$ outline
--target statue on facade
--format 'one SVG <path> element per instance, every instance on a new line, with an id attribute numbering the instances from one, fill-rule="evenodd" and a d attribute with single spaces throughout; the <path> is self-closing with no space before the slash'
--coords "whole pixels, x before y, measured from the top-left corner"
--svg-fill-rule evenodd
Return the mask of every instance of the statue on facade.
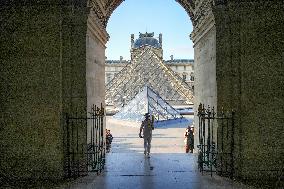
<path id="1" fill-rule="evenodd" d="M 134 34 L 131 34 L 131 46 L 133 46 L 134 42 Z"/>
<path id="2" fill-rule="evenodd" d="M 144 33 L 140 33 L 139 31 L 139 38 L 148 37 L 154 37 L 154 32 L 148 33 L 149 32 Z"/>

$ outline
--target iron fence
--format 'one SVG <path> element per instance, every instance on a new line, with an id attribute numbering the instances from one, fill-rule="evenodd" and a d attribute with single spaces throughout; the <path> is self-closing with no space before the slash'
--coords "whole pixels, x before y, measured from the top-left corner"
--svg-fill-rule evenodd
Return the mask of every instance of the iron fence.
<path id="1" fill-rule="evenodd" d="M 95 172 L 100 173 L 104 168 L 105 160 L 106 146 L 104 134 L 104 122 L 105 112 L 104 108 L 93 105 L 90 112 L 88 112 L 86 116 L 81 116 L 77 113 L 74 115 L 66 114 L 66 122 L 64 142 L 65 150 L 65 176 L 69 178 L 74 177 L 84 176 L 88 174 L 88 172 Z"/>
<path id="2" fill-rule="evenodd" d="M 213 172 L 216 172 L 218 175 L 231 177 L 232 178 L 234 174 L 234 140 L 235 118 L 235 114 L 233 111 L 224 113 L 223 109 L 219 114 L 215 111 L 214 107 L 211 109 L 209 105 L 206 109 L 204 104 L 200 104 L 198 109 L 199 125 L 199 136 L 198 155 L 198 166 L 201 173 L 210 172 L 211 176 Z"/>

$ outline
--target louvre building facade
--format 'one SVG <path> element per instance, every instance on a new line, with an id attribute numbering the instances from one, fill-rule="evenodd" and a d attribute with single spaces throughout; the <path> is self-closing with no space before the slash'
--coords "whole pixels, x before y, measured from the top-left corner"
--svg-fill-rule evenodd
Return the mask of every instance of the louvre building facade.
<path id="1" fill-rule="evenodd" d="M 172 54 L 169 60 L 163 60 L 163 63 L 169 68 L 178 74 L 183 80 L 184 81 L 191 86 L 193 86 L 194 78 L 194 60 L 192 59 L 174 59 L 173 55 Z M 131 59 L 133 60 L 135 52 L 141 47 L 147 45 L 154 47 L 155 47 L 156 51 L 161 57 L 163 59 L 162 39 L 162 35 L 160 33 L 159 38 L 159 40 L 153 37 L 153 33 L 148 34 L 150 33 L 142 34 L 140 33 L 139 37 L 135 42 L 134 39 L 134 34 L 131 35 Z M 122 56 L 121 55 L 119 60 L 106 60 L 105 69 L 105 82 L 106 84 L 110 82 L 126 65 L 131 63 L 131 60 L 124 60 Z"/>
<path id="2" fill-rule="evenodd" d="M 131 101 L 139 93 L 146 87 L 150 87 L 150 89 L 156 92 L 161 99 L 165 100 L 172 105 L 192 104 L 193 100 L 193 82 L 194 78 L 193 71 L 193 61 L 189 60 L 174 60 L 172 55 L 170 60 L 167 61 L 163 60 L 162 34 L 159 34 L 159 39 L 154 38 L 154 33 L 146 33 L 144 34 L 140 33 L 139 38 L 134 41 L 134 34 L 131 35 L 131 61 L 126 61 L 121 57 L 119 61 L 107 61 L 106 70 L 106 105 L 113 105 L 116 107 L 122 107 Z"/>

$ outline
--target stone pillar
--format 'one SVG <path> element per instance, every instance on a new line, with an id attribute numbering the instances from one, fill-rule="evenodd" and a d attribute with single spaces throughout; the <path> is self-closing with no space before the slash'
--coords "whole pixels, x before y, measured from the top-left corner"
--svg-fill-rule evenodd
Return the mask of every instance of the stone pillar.
<path id="1" fill-rule="evenodd" d="M 86 77 L 87 81 L 87 90 L 88 108 L 94 104 L 100 106 L 101 102 L 104 106 L 105 102 L 105 51 L 106 47 L 105 45 L 109 37 L 104 27 L 100 22 L 93 10 L 91 10 L 88 19 L 87 39 L 87 67 L 86 71 L 87 73 Z"/>
<path id="2" fill-rule="evenodd" d="M 0 144 L 1 148 L 0 159 L 0 176 L 12 180 L 16 179 L 23 180 L 43 179 L 56 180 L 62 179 L 64 175 L 64 148 L 63 144 L 64 134 L 64 114 L 77 110 L 85 113 L 87 99 L 86 92 L 86 31 L 87 27 L 86 20 L 86 1 L 75 4 L 49 4 L 38 2 L 29 4 L 11 3 L 1 6 L 1 16 L 5 17 L 0 39 L 2 59 L 0 67 L 1 106 L 0 111 L 1 116 L 0 121 Z"/>
<path id="3" fill-rule="evenodd" d="M 207 12 L 199 21 L 195 26 L 193 31 L 191 35 L 194 45 L 194 73 L 195 77 L 194 84 L 194 106 L 195 114 L 194 118 L 195 134 L 195 145 L 199 144 L 198 138 L 199 134 L 198 122 L 199 124 L 197 113 L 199 104 L 201 103 L 207 105 L 217 108 L 217 93 L 216 70 L 216 31 L 214 17 L 211 9 L 206 9 L 206 2 L 205 5 L 199 7 L 202 10 L 194 10 L 198 13 L 203 12 Z M 197 149 L 197 146 L 194 148 Z"/>
<path id="4" fill-rule="evenodd" d="M 234 109 L 236 113 L 235 143 L 234 150 L 235 177 L 247 180 L 253 180 L 272 186 L 270 182 L 274 182 L 279 178 L 283 163 L 283 122 L 282 124 L 283 106 L 278 106 L 284 103 L 283 95 L 283 89 L 281 81 L 284 81 L 283 75 L 278 71 L 283 69 L 283 43 L 279 42 L 284 39 L 281 31 L 283 27 L 283 2 L 269 2 L 265 1 L 253 2 L 235 2 L 231 1 L 226 5 L 222 4 L 215 7 L 214 12 L 216 23 L 217 45 L 216 49 L 217 57 L 217 77 L 218 107 L 223 106 L 227 109 Z"/>
<path id="5" fill-rule="evenodd" d="M 104 12 L 104 10 L 100 10 L 101 8 L 99 5 L 90 9 L 90 12 L 88 16 L 87 29 L 87 34 L 86 39 L 87 43 L 86 47 L 87 51 L 86 57 L 87 57 L 86 77 L 87 85 L 87 111 L 89 112 L 93 105 L 101 107 L 101 103 L 104 108 L 105 106 L 105 51 L 106 47 L 105 45 L 109 37 L 105 29 L 104 23 L 99 19 L 97 14 L 100 12 Z M 90 135 L 91 131 L 91 125 L 88 125 L 88 133 L 87 140 L 89 143 L 91 139 Z M 104 120 L 104 127 L 103 132 L 105 132 L 106 125 Z M 97 133 L 97 137 L 100 137 L 99 133 Z M 96 145 L 101 145 L 100 143 Z M 102 135 L 105 136 L 105 133 Z"/>

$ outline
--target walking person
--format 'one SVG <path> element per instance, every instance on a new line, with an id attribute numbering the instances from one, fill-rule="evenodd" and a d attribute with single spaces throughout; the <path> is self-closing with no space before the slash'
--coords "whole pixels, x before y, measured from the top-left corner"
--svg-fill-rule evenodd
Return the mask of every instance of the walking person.
<path id="1" fill-rule="evenodd" d="M 151 120 L 150 118 L 150 114 L 148 113 L 147 113 L 143 116 L 145 116 L 145 119 L 143 120 L 140 128 L 139 137 L 144 139 L 144 155 L 149 158 L 150 156 L 151 143 L 152 137 L 152 130 L 154 130 L 154 118 L 153 116 Z M 142 135 L 143 132 L 143 137 Z"/>

